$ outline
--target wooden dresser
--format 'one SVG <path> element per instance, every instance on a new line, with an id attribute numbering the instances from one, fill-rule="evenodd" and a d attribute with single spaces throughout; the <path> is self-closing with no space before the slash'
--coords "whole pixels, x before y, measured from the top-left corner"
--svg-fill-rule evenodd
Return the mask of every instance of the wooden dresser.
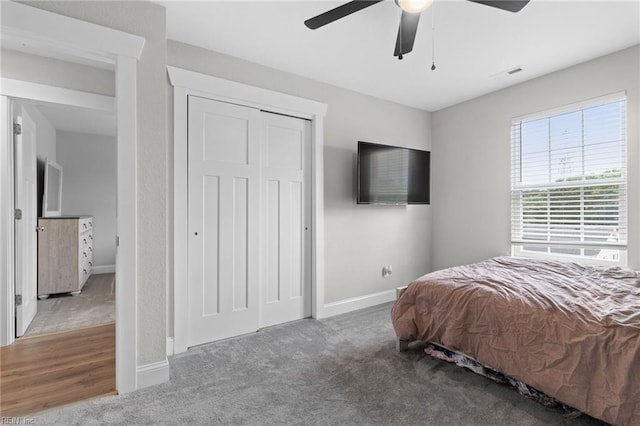
<path id="1" fill-rule="evenodd" d="M 89 216 L 62 216 L 64 217 L 38 218 L 38 297 L 42 299 L 52 294 L 69 292 L 74 295 L 78 295 L 91 274 L 93 263 L 93 217 Z"/>

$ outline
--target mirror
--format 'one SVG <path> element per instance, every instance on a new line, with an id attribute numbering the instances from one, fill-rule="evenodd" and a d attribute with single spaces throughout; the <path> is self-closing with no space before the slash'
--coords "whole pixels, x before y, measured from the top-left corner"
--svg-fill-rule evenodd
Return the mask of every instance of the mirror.
<path id="1" fill-rule="evenodd" d="M 44 178 L 44 191 L 42 209 L 43 207 L 42 216 L 45 217 L 54 217 L 61 216 L 62 186 L 63 171 L 60 165 L 48 159 L 46 159 Z"/>

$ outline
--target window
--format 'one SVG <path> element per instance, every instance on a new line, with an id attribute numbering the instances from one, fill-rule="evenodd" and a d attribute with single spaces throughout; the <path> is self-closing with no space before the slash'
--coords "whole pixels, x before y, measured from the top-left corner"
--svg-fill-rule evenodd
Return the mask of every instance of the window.
<path id="1" fill-rule="evenodd" d="M 612 264 L 626 264 L 627 233 L 626 121 L 626 96 L 621 93 L 565 108 L 513 120 L 511 131 L 512 184 L 511 189 L 512 210 L 511 227 L 512 248 L 514 255 L 556 257 L 587 260 L 591 263 Z"/>

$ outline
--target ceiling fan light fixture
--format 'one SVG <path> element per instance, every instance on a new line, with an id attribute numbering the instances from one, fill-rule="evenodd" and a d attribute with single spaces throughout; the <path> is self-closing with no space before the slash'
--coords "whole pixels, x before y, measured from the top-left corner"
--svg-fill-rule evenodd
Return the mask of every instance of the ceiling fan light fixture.
<path id="1" fill-rule="evenodd" d="M 400 7 L 404 11 L 411 13 L 419 13 L 425 10 L 432 4 L 433 0 L 396 0 L 396 2 Z"/>

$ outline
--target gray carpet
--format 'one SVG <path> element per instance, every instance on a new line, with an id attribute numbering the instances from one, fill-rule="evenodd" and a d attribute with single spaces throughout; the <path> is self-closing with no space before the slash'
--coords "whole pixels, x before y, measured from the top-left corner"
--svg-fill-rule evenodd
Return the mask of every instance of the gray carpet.
<path id="1" fill-rule="evenodd" d="M 38 300 L 38 312 L 26 332 L 25 336 L 37 335 L 97 325 L 115 321 L 115 273 L 94 274 L 86 282 L 80 294 L 76 296 L 69 294 L 55 294 L 46 299 Z"/>
<path id="2" fill-rule="evenodd" d="M 283 425 L 596 425 L 601 423 L 585 415 L 573 420 L 564 419 L 560 412 L 523 398 L 515 391 L 456 366 L 426 357 L 421 349 L 398 354 L 394 348 L 394 336 L 389 318 L 390 304 L 319 321 L 304 320 L 265 329 L 257 333 L 197 347 L 171 358 L 171 382 L 121 396 L 106 397 L 42 413 L 36 417 L 37 424 L 206 424 Z"/>

